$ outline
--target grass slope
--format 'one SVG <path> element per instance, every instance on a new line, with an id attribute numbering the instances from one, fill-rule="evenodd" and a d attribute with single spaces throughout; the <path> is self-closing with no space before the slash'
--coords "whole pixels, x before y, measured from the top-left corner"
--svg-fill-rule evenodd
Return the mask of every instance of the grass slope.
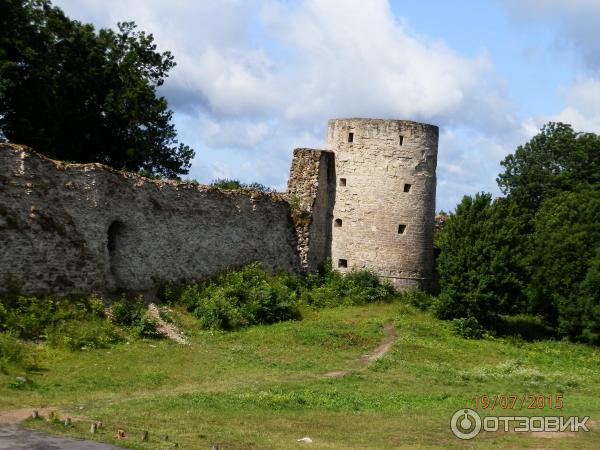
<path id="1" fill-rule="evenodd" d="M 72 429 L 42 421 L 28 421 L 26 426 L 57 433 L 112 442 L 117 428 L 125 428 L 127 438 L 117 445 L 134 449 L 161 449 L 167 447 L 159 436 L 166 434 L 183 449 L 203 449 L 217 443 L 221 449 L 252 448 L 286 449 L 307 446 L 295 440 L 309 435 L 314 441 L 310 448 L 565 448 L 600 448 L 600 349 L 565 342 L 547 341 L 529 343 L 513 339 L 464 340 L 453 335 L 448 324 L 404 304 L 397 303 L 303 311 L 304 320 L 257 327 L 229 333 L 199 331 L 190 315 L 176 310 L 172 317 L 188 334 L 192 345 L 188 347 L 171 342 L 141 340 L 103 350 L 73 352 L 41 346 L 37 351 L 40 370 L 30 376 L 32 383 L 18 390 L 8 388 L 15 375 L 0 375 L 0 409 L 53 406 L 64 416 L 76 417 Z M 470 406 L 473 395 L 486 394 L 564 394 L 565 406 L 560 414 L 592 417 L 591 430 L 552 439 L 531 433 L 482 433 L 471 441 L 461 441 L 450 434 L 449 419 L 457 409 Z M 382 341 L 384 324 L 394 322 L 399 339 L 388 354 L 366 368 L 356 361 Z M 344 378 L 323 378 L 322 373 L 338 369 L 351 370 Z M 91 420 L 103 421 L 104 427 L 96 436 L 88 434 Z M 140 442 L 141 430 L 150 430 L 150 442 Z M 519 410 L 504 415 L 530 415 L 533 411 Z M 544 415 L 557 414 L 544 409 Z"/>

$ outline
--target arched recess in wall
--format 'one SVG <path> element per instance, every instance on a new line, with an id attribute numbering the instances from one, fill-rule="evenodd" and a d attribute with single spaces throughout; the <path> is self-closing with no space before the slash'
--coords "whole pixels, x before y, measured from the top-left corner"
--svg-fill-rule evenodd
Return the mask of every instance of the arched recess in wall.
<path id="1" fill-rule="evenodd" d="M 110 271 L 115 283 L 115 287 L 122 289 L 124 280 L 124 266 L 125 260 L 123 250 L 126 230 L 126 226 L 122 221 L 115 220 L 109 225 L 107 232 L 107 247 L 109 259 Z"/>

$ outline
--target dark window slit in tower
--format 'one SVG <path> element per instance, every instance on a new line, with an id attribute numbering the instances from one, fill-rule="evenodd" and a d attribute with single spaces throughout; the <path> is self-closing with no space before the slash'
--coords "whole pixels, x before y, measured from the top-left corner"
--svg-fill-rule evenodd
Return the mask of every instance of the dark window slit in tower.
<path id="1" fill-rule="evenodd" d="M 354 138 L 354 133 L 352 132 L 351 131 L 348 135 L 348 142 L 351 143 L 353 142 Z"/>
<path id="2" fill-rule="evenodd" d="M 404 234 L 406 229 L 406 225 L 404 224 L 400 224 L 398 227 L 398 234 Z"/>
<path id="3" fill-rule="evenodd" d="M 342 227 L 342 219 L 335 219 L 334 223 L 334 227 Z"/>
<path id="4" fill-rule="evenodd" d="M 401 134 L 399 137 L 399 145 L 402 146 L 403 144 L 403 137 Z"/>
<path id="5" fill-rule="evenodd" d="M 338 262 L 338 268 L 347 268 L 347 260 L 345 259 L 339 259 Z"/>
<path id="6" fill-rule="evenodd" d="M 340 178 L 339 183 L 340 186 L 346 186 L 346 178 Z"/>
<path id="7" fill-rule="evenodd" d="M 410 192 L 410 190 L 412 186 L 412 185 L 407 183 L 405 184 L 404 185 L 404 192 L 406 193 Z"/>

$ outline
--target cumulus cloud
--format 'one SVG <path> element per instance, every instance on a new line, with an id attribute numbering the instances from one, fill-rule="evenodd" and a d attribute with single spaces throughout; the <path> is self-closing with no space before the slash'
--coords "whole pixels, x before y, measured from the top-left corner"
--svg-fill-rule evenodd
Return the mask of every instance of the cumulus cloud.
<path id="1" fill-rule="evenodd" d="M 440 40 L 417 34 L 393 14 L 387 0 L 307 0 L 295 2 L 280 2 L 273 0 L 205 0 L 201 2 L 148 0 L 115 1 L 108 9 L 104 0 L 54 0 L 72 17 L 98 25 L 114 27 L 117 21 L 135 20 L 142 29 L 153 33 L 160 48 L 172 50 L 178 65 L 161 91 L 175 110 L 183 141 L 188 142 L 198 150 L 198 162 L 192 167 L 192 175 L 215 178 L 224 174 L 283 187 L 288 173 L 292 147 L 297 146 L 324 146 L 327 118 L 353 116 L 410 119 L 439 124 L 445 131 L 458 130 L 471 144 L 451 148 L 443 138 L 440 144 L 440 182 L 451 179 L 457 180 L 453 189 L 464 192 L 495 178 L 487 161 L 498 157 L 495 142 L 501 139 L 510 146 L 520 133 L 506 130 L 520 130 L 514 107 L 494 72 L 493 65 L 485 53 L 472 58 L 461 55 Z M 464 172 L 480 178 L 467 186 Z M 441 204 L 448 209 L 447 194 L 441 193 Z"/>

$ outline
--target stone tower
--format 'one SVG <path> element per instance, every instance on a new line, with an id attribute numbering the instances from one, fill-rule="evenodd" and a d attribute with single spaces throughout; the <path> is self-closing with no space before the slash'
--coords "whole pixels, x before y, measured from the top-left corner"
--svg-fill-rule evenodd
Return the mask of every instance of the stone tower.
<path id="1" fill-rule="evenodd" d="M 419 288 L 428 289 L 431 281 L 433 266 L 433 242 L 436 184 L 436 166 L 439 130 L 436 126 L 408 121 L 360 119 L 335 119 L 329 121 L 327 150 L 334 153 L 335 167 L 335 188 L 331 235 L 331 256 L 333 267 L 341 271 L 364 268 L 371 269 L 379 275 L 388 279 L 400 290 Z"/>

